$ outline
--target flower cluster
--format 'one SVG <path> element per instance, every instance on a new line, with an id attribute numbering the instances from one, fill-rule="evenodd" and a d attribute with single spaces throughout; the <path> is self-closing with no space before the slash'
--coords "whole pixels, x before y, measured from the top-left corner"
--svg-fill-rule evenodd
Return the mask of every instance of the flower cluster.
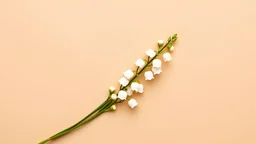
<path id="1" fill-rule="evenodd" d="M 170 52 L 174 51 L 174 47 L 171 45 L 169 45 L 169 39 L 165 46 L 163 46 L 164 42 L 163 40 L 158 40 L 158 51 L 152 50 L 153 49 L 148 49 L 145 53 L 147 57 L 147 60 L 143 59 L 139 59 L 134 62 L 137 67 L 136 71 L 129 69 L 124 72 L 123 73 L 123 77 L 121 77 L 118 81 L 121 86 L 120 89 L 117 94 L 114 94 L 115 89 L 114 87 L 110 87 L 109 91 L 111 92 L 111 99 L 115 101 L 119 101 L 122 102 L 128 99 L 128 105 L 132 108 L 137 107 L 138 103 L 134 98 L 130 98 L 133 94 L 133 92 L 139 93 L 143 93 L 143 90 L 144 86 L 139 81 L 135 80 L 141 73 L 144 73 L 145 80 L 147 81 L 152 80 L 154 79 L 154 75 L 160 74 L 162 71 L 162 61 L 156 57 L 162 52 L 162 50 L 166 47 L 170 50 L 162 55 L 163 61 L 166 62 L 171 61 L 172 59 Z M 151 67 L 151 70 L 146 70 L 147 67 Z"/>

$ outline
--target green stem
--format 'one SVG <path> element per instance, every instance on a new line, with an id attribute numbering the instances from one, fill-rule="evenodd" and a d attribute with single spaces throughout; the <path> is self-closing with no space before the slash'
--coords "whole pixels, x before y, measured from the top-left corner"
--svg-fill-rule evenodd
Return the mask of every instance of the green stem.
<path id="1" fill-rule="evenodd" d="M 93 115 L 87 119 L 83 121 L 77 125 L 66 131 L 60 134 L 50 138 L 52 139 L 50 140 L 58 138 L 66 134 L 67 134 L 72 131 L 76 129 L 90 121 L 98 116 L 104 112 L 106 112 L 104 111 L 108 108 L 109 104 L 113 101 L 110 100 L 106 102 L 102 108 L 98 110 L 96 114 Z"/>
<path id="2" fill-rule="evenodd" d="M 107 102 L 108 104 L 110 100 L 111 101 L 109 97 L 108 96 L 107 100 L 106 100 L 99 106 L 89 114 L 81 120 L 75 124 L 66 129 L 65 129 L 62 131 L 56 134 L 45 140 L 44 140 L 38 144 L 44 144 L 49 141 L 55 139 L 64 135 L 72 131 L 73 129 L 74 131 L 74 127 L 76 127 L 81 123 L 92 116 L 93 115 L 97 112 L 103 107 L 106 106 Z"/>
<path id="3" fill-rule="evenodd" d="M 44 144 L 49 141 L 51 140 L 49 138 L 39 143 L 40 144 Z"/>

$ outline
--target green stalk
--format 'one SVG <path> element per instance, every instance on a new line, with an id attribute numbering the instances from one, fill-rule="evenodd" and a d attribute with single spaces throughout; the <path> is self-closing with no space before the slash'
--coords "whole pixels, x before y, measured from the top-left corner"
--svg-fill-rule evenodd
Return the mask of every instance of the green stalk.
<path id="1" fill-rule="evenodd" d="M 92 120 L 101 114 L 105 112 L 106 112 L 107 109 L 112 105 L 112 101 L 110 101 L 104 105 L 98 112 L 91 117 L 86 120 L 82 122 L 78 125 L 72 128 L 73 129 L 69 131 L 71 131 L 79 127 Z"/>
<path id="2" fill-rule="evenodd" d="M 54 135 L 47 139 L 46 139 L 39 143 L 40 144 L 44 144 L 49 141 L 55 139 L 64 135 L 72 131 L 73 129 L 74 131 L 75 126 L 77 129 L 78 124 L 80 127 L 82 125 L 79 125 L 80 124 L 85 121 L 97 112 L 101 110 L 104 107 L 111 101 L 109 97 L 108 98 L 107 100 L 106 100 L 99 106 L 89 114 L 81 120 L 75 124 L 66 129 L 65 129 L 62 131 Z"/>
<path id="3" fill-rule="evenodd" d="M 51 140 L 55 139 L 67 134 L 72 131 L 83 125 L 93 119 L 100 114 L 104 112 L 105 112 L 105 108 L 109 105 L 110 102 L 111 104 L 111 100 L 108 100 L 101 109 L 98 110 L 96 114 L 93 115 L 87 119 L 83 121 L 77 125 L 76 125 L 69 129 L 59 134 L 53 135 L 55 136 L 50 137 Z"/>

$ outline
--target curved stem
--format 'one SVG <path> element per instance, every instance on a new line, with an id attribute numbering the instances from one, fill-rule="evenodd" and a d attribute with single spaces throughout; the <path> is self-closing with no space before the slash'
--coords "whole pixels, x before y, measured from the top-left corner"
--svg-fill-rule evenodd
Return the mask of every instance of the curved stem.
<path id="1" fill-rule="evenodd" d="M 105 112 L 105 110 L 110 103 L 111 103 L 111 99 L 107 101 L 102 108 L 101 108 L 96 112 L 98 113 L 96 113 L 87 119 L 83 121 L 77 125 L 73 127 L 68 130 L 61 133 L 57 135 L 57 134 L 49 138 L 52 140 L 60 137 L 67 134 L 72 131 L 76 129 L 90 121 L 98 116 L 104 112 Z"/>
<path id="2" fill-rule="evenodd" d="M 89 114 L 81 120 L 75 124 L 71 126 L 70 127 L 65 129 L 58 133 L 45 140 L 44 140 L 38 144 L 44 144 L 49 141 L 55 139 L 64 135 L 72 131 L 73 129 L 74 131 L 74 127 L 76 127 L 81 123 L 92 116 L 93 115 L 101 109 L 102 107 L 106 106 L 106 105 L 110 100 L 109 96 L 107 99 L 108 100 L 106 100 L 99 106 Z"/>

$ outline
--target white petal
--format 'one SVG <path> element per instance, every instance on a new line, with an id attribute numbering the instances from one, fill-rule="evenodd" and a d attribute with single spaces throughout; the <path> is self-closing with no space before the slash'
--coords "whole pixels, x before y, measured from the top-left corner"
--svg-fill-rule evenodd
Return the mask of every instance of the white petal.
<path id="1" fill-rule="evenodd" d="M 165 63 L 167 61 L 171 61 L 172 59 L 171 54 L 167 52 L 163 54 L 163 56 Z"/>
<path id="2" fill-rule="evenodd" d="M 153 63 L 153 67 L 160 68 L 162 63 L 161 60 L 157 59 L 154 59 L 152 63 Z"/>
<path id="3" fill-rule="evenodd" d="M 134 75 L 133 71 L 129 69 L 130 70 L 128 70 L 123 73 L 126 78 L 129 79 L 133 77 Z"/>
<path id="4" fill-rule="evenodd" d="M 127 90 L 127 94 L 128 96 L 132 96 L 133 92 L 130 86 L 129 88 L 128 86 Z"/>
<path id="5" fill-rule="evenodd" d="M 125 77 L 122 77 L 119 81 L 119 83 L 123 86 L 127 86 L 129 82 Z"/>
<path id="6" fill-rule="evenodd" d="M 161 68 L 152 67 L 152 72 L 153 70 L 154 75 L 159 74 L 163 71 L 162 70 Z"/>
<path id="7" fill-rule="evenodd" d="M 152 80 L 154 77 L 152 72 L 150 71 L 148 71 L 144 73 L 145 79 L 146 80 Z"/>
<path id="8" fill-rule="evenodd" d="M 132 82 L 131 86 L 131 90 L 138 92 L 139 90 L 139 83 L 135 82 Z"/>
<path id="9" fill-rule="evenodd" d="M 143 93 L 143 85 L 141 84 L 139 84 L 139 91 L 137 92 L 142 93 Z"/>
<path id="10" fill-rule="evenodd" d="M 150 49 L 146 51 L 146 55 L 150 57 L 151 58 L 155 56 L 156 54 L 156 52 L 154 50 Z"/>
<path id="11" fill-rule="evenodd" d="M 138 105 L 138 103 L 135 99 L 131 99 L 128 101 L 128 105 L 132 108 L 133 108 Z"/>
<path id="12" fill-rule="evenodd" d="M 136 66 L 137 66 L 141 68 L 145 65 L 145 61 L 141 59 L 139 59 L 135 62 Z"/>
<path id="13" fill-rule="evenodd" d="M 117 97 L 122 100 L 126 100 L 127 96 L 127 92 L 122 90 L 118 92 L 118 96 Z"/>

